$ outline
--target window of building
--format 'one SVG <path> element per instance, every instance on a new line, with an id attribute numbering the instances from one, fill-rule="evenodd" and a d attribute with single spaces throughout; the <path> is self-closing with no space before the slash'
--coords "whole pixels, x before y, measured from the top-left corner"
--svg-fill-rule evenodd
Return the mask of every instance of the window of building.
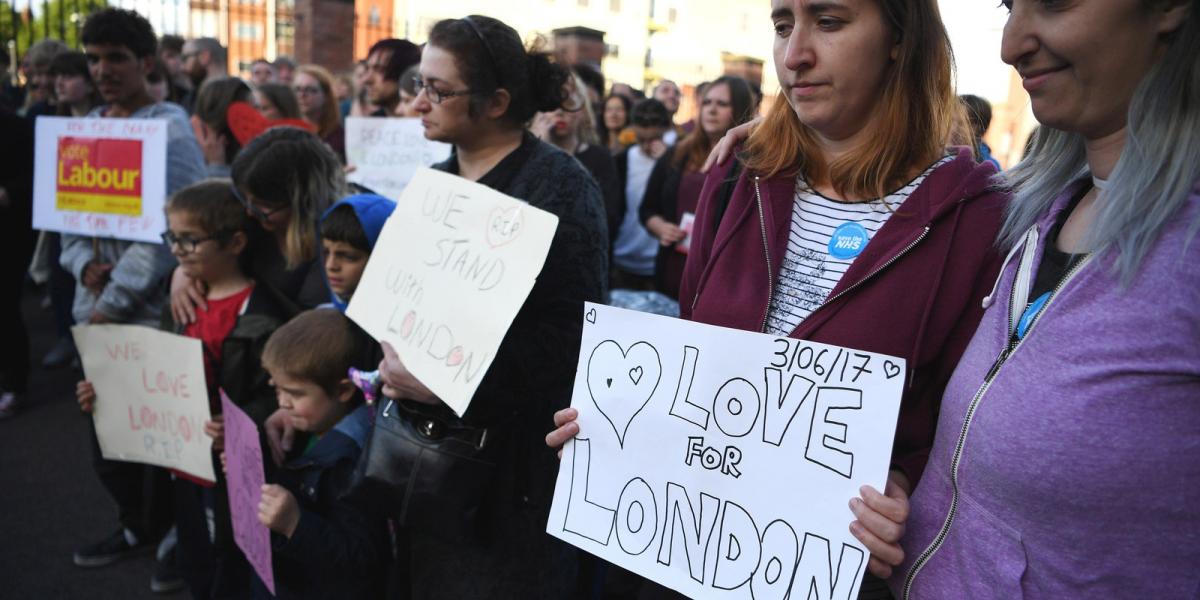
<path id="1" fill-rule="evenodd" d="M 610 11 L 614 13 L 619 13 L 621 10 L 621 0 L 610 0 L 609 5 Z"/>
<path id="2" fill-rule="evenodd" d="M 668 21 L 673 24 L 676 23 L 677 17 L 677 9 L 672 7 L 668 9 Z"/>
<path id="3" fill-rule="evenodd" d="M 258 24 L 254 23 L 238 22 L 235 29 L 235 35 L 238 39 L 255 40 L 260 38 L 261 36 L 260 30 Z"/>
<path id="4" fill-rule="evenodd" d="M 381 17 L 379 9 L 377 5 L 372 5 L 369 12 L 368 17 L 368 24 L 373 27 L 379 26 L 381 21 Z"/>
<path id="5" fill-rule="evenodd" d="M 578 6 L 583 7 L 587 7 L 589 4 L 589 0 L 577 0 L 577 2 Z"/>

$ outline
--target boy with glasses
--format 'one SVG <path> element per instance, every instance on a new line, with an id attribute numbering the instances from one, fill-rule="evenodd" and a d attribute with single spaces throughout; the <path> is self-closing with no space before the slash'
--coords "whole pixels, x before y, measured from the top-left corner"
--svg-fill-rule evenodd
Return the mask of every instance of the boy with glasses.
<path id="1" fill-rule="evenodd" d="M 214 419 L 205 424 L 205 432 L 214 439 L 214 453 L 223 449 L 223 419 L 218 390 L 222 390 L 260 425 L 277 405 L 267 375 L 260 363 L 260 355 L 270 336 L 283 322 L 282 310 L 267 286 L 258 286 L 243 270 L 240 260 L 249 243 L 245 230 L 248 218 L 228 181 L 214 179 L 195 184 L 173 195 L 166 207 L 168 229 L 162 236 L 184 273 L 205 284 L 206 306 L 196 308 L 196 320 L 187 325 L 173 324 L 174 332 L 201 340 L 209 403 Z M 250 566 L 234 543 L 224 475 L 219 473 L 215 484 L 197 481 L 185 474 L 174 473 L 175 518 L 178 534 L 178 563 L 194 598 L 233 596 L 250 586 Z M 90 382 L 82 381 L 77 388 L 81 407 L 89 413 L 96 398 Z"/>

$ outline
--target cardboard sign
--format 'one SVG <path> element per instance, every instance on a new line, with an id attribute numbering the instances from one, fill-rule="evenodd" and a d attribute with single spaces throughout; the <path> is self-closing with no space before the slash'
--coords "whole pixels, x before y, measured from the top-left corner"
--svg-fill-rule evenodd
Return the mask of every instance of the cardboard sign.
<path id="1" fill-rule="evenodd" d="M 203 431 L 204 423 L 211 419 L 200 341 L 138 325 L 88 325 L 72 327 L 72 332 L 80 354 L 85 376 L 94 386 L 96 395 L 93 417 L 102 455 L 108 459 L 151 464 L 175 469 L 208 481 L 215 481 L 211 439 Z"/>
<path id="2" fill-rule="evenodd" d="M 423 168 L 407 187 L 379 237 L 346 313 L 378 341 L 390 342 L 406 367 L 456 413 L 462 416 L 492 362 L 504 336 L 532 288 L 546 258 L 558 221 L 557 216 L 463 178 Z"/>
<path id="3" fill-rule="evenodd" d="M 362 185 L 385 197 L 392 199 L 399 198 L 419 168 L 427 167 L 450 157 L 451 145 L 426 139 L 420 119 L 412 118 L 382 118 L 348 117 L 345 124 L 345 141 L 347 164 L 355 166 L 355 170 L 347 176 L 349 181 Z"/>
<path id="4" fill-rule="evenodd" d="M 235 541 L 271 593 L 275 594 L 270 536 L 270 531 L 258 520 L 258 507 L 265 482 L 263 456 L 257 428 L 248 415 L 233 403 L 222 390 L 221 397 L 225 431 L 225 464 L 228 496 Z"/>
<path id="5" fill-rule="evenodd" d="M 856 598 L 870 554 L 847 529 L 854 517 L 847 504 L 865 484 L 884 489 L 905 371 L 903 359 L 833 346 L 711 326 L 588 303 L 572 404 L 579 412 L 580 434 L 564 447 L 547 532 L 615 564 L 694 598 L 811 598 L 847 600 Z"/>
<path id="6" fill-rule="evenodd" d="M 38 117 L 36 126 L 33 228 L 84 235 L 157 243 L 166 227 L 163 210 L 166 194 L 166 166 L 167 120 Z"/>

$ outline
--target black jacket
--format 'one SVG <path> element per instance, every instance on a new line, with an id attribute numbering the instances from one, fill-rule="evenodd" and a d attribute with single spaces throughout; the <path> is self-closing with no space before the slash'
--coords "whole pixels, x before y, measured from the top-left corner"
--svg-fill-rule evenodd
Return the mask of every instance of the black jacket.
<path id="1" fill-rule="evenodd" d="M 683 170 L 672 164 L 677 146 L 671 146 L 656 162 L 651 172 L 639 211 L 639 221 L 644 226 L 651 217 L 657 215 L 669 222 L 677 224 L 677 211 L 679 189 L 683 174 Z M 665 263 L 667 256 L 675 252 L 673 247 L 660 245 L 655 264 L 655 278 L 657 290 L 662 291 L 669 288 L 663 278 L 666 272 Z"/>
<path id="2" fill-rule="evenodd" d="M 277 473 L 278 482 L 295 496 L 301 510 L 301 517 L 291 539 L 272 532 L 273 563 L 277 599 L 354 599 L 377 598 L 383 594 L 385 574 L 383 567 L 390 558 L 387 524 L 383 517 L 374 514 L 342 497 L 350 486 L 355 467 L 370 428 L 369 407 L 360 405 L 320 439 L 312 448 L 285 464 Z"/>
<path id="3" fill-rule="evenodd" d="M 497 465 L 483 508 L 478 539 L 455 543 L 426 534 L 411 533 L 410 592 L 416 598 L 564 598 L 574 588 L 575 550 L 544 533 L 558 465 L 554 452 L 544 446 L 544 435 L 553 428 L 553 413 L 570 403 L 581 338 L 584 301 L 602 302 L 608 275 L 608 233 L 603 201 L 598 185 L 575 158 L 527 134 L 521 146 L 478 182 L 560 217 L 544 266 L 530 294 L 516 316 L 463 418 L 468 426 L 488 428 L 489 456 Z M 433 168 L 453 173 L 459 171 L 455 156 Z"/>

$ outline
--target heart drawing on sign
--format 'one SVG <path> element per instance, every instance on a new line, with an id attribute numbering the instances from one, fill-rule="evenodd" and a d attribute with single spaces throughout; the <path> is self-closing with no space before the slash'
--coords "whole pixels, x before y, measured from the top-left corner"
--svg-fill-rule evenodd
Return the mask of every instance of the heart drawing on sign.
<path id="1" fill-rule="evenodd" d="M 595 308 L 591 308 L 585 315 L 585 321 L 591 324 L 596 324 L 597 313 Z"/>
<path id="2" fill-rule="evenodd" d="M 636 342 L 625 351 L 616 341 L 606 340 L 597 345 L 590 356 L 587 369 L 587 383 L 592 400 L 613 428 L 619 443 L 623 448 L 624 438 L 632 421 L 648 403 L 660 381 L 662 368 L 659 354 L 655 348 L 646 342 Z"/>
<path id="3" fill-rule="evenodd" d="M 446 361 L 446 365 L 452 367 L 462 364 L 464 356 L 463 349 L 461 346 L 455 346 L 448 355 Z"/>
<path id="4" fill-rule="evenodd" d="M 884 371 L 886 376 L 889 380 L 893 378 L 899 374 L 901 369 L 898 365 L 889 360 L 885 360 L 884 365 Z"/>
<path id="5" fill-rule="evenodd" d="M 507 209 L 497 208 L 492 210 L 487 221 L 486 241 L 491 248 L 496 248 L 514 241 L 520 234 L 523 227 L 523 214 L 520 206 Z"/>

